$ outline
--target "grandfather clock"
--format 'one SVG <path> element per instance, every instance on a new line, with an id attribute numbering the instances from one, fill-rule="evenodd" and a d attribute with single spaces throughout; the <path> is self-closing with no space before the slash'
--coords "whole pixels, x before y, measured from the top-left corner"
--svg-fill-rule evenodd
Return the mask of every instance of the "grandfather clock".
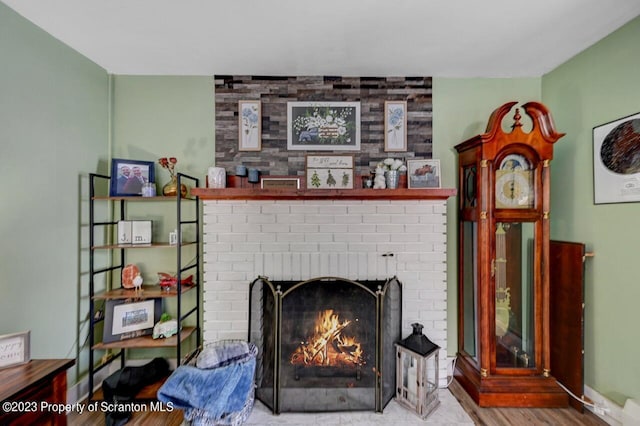
<path id="1" fill-rule="evenodd" d="M 522 127 L 520 109 L 515 107 L 511 132 L 503 132 L 502 121 L 518 102 L 509 102 L 496 109 L 489 118 L 486 133 L 476 136 L 457 145 L 460 189 L 459 195 L 458 336 L 458 357 L 455 373 L 456 378 L 479 406 L 526 407 L 560 407 L 568 405 L 568 396 L 557 384 L 550 370 L 550 332 L 549 301 L 550 164 L 553 154 L 553 144 L 565 134 L 556 132 L 550 113 L 543 104 L 532 101 L 521 106 L 533 122 L 532 130 L 526 134 Z"/>

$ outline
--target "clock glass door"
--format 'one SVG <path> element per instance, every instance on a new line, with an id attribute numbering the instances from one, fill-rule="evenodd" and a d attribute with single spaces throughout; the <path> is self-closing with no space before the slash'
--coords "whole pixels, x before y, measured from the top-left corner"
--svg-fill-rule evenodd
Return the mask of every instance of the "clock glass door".
<path id="1" fill-rule="evenodd" d="M 495 288 L 495 325 L 496 347 L 496 368 L 534 368 L 535 352 L 534 291 L 535 249 L 534 239 L 535 235 L 535 222 L 497 222 L 495 228 L 495 256 L 493 269 Z"/>

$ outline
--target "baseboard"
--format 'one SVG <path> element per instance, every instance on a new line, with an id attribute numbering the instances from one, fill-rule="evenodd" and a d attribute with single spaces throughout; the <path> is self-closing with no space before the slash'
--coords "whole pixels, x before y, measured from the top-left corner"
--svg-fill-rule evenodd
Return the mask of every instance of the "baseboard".
<path id="1" fill-rule="evenodd" d="M 604 410 L 604 413 L 598 412 L 591 407 L 585 406 L 585 407 L 608 424 L 614 426 L 623 426 L 623 408 L 614 402 L 603 396 L 593 389 L 585 385 L 584 389 L 585 397 L 589 398 L 596 405 Z"/>

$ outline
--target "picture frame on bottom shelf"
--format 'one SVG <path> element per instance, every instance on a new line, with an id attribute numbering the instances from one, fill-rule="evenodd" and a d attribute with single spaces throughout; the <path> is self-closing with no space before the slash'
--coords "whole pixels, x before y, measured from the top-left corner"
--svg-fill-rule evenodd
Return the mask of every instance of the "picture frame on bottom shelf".
<path id="1" fill-rule="evenodd" d="M 140 301 L 130 302 L 129 299 L 110 299 L 105 301 L 105 321 L 103 333 L 103 343 L 110 343 L 148 335 L 151 335 L 155 324 L 160 320 L 162 309 L 162 298 L 155 298 Z"/>
<path id="2" fill-rule="evenodd" d="M 440 188 L 441 186 L 440 160 L 428 159 L 421 160 L 407 160 L 407 172 L 408 188 L 411 189 Z"/>

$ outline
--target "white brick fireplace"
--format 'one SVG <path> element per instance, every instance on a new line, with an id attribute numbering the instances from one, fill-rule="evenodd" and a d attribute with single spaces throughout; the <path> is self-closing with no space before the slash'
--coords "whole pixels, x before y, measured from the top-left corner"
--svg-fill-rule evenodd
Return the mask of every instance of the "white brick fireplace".
<path id="1" fill-rule="evenodd" d="M 358 280 L 383 280 L 397 275 L 403 286 L 402 337 L 411 334 L 411 323 L 418 322 L 424 325 L 424 334 L 440 346 L 440 386 L 446 385 L 447 369 L 446 200 L 375 200 L 331 199 L 309 200 L 212 200 L 204 200 L 204 293 L 203 338 L 205 343 L 223 339 L 246 339 L 248 331 L 249 284 L 260 275 L 273 280 L 304 280 L 328 276 Z"/>

